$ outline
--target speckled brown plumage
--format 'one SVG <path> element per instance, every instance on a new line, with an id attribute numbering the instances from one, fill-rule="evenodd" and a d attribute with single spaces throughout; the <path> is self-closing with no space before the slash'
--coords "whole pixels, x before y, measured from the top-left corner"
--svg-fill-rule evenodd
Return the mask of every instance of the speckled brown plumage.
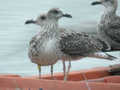
<path id="1" fill-rule="evenodd" d="M 29 56 L 32 62 L 38 64 L 42 66 L 46 66 L 55 64 L 58 60 L 62 59 L 63 61 L 64 73 L 65 77 L 64 80 L 68 79 L 67 78 L 67 76 L 70 70 L 71 65 L 70 61 L 78 59 L 85 57 L 92 57 L 105 59 L 112 60 L 116 58 L 107 54 L 103 55 L 95 54 L 102 51 L 103 47 L 103 44 L 97 40 L 98 39 L 94 37 L 85 33 L 77 32 L 70 31 L 65 29 L 60 29 L 58 24 L 58 20 L 62 17 L 71 17 L 71 15 L 67 14 L 63 14 L 63 12 L 61 10 L 57 9 L 53 9 L 49 10 L 47 14 L 45 19 L 39 18 L 38 17 L 36 21 L 34 21 L 35 23 L 41 26 L 41 30 L 38 34 L 34 36 L 30 42 L 29 52 Z M 68 72 L 66 73 L 65 65 L 65 61 L 69 61 Z M 55 10 L 57 10 L 58 13 L 56 14 Z"/>
<path id="2" fill-rule="evenodd" d="M 103 39 L 106 41 L 111 45 L 111 49 L 113 50 L 116 49 L 114 50 L 120 49 L 120 17 L 116 15 L 116 11 L 118 6 L 118 0 L 100 0 L 99 3 L 100 4 L 104 6 L 105 7 L 104 12 L 102 15 L 98 25 L 98 33 L 101 37 Z M 93 5 L 95 5 L 94 3 Z"/>

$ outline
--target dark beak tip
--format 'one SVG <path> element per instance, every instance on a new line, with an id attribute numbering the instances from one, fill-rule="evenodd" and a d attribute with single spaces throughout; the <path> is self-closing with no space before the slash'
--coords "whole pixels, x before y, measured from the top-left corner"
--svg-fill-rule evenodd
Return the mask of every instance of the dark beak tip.
<path id="1" fill-rule="evenodd" d="M 69 17 L 72 18 L 71 14 Z"/>
<path id="2" fill-rule="evenodd" d="M 30 22 L 30 20 L 28 20 L 24 22 L 26 23 L 24 24 L 29 24 Z"/>
<path id="3" fill-rule="evenodd" d="M 25 24 L 28 24 L 28 21 L 25 21 Z"/>
<path id="4" fill-rule="evenodd" d="M 72 18 L 71 14 L 70 16 L 69 14 L 68 18 Z"/>
<path id="5" fill-rule="evenodd" d="M 65 17 L 72 18 L 72 15 L 68 14 L 64 14 L 63 16 Z"/>
<path id="6" fill-rule="evenodd" d="M 32 20 L 29 20 L 25 21 L 25 24 L 28 24 L 35 23 L 35 21 L 31 19 Z"/>
<path id="7" fill-rule="evenodd" d="M 92 2 L 91 4 L 93 7 L 94 3 L 94 2 Z"/>
<path id="8" fill-rule="evenodd" d="M 91 3 L 92 6 L 102 4 L 101 2 L 97 1 Z"/>

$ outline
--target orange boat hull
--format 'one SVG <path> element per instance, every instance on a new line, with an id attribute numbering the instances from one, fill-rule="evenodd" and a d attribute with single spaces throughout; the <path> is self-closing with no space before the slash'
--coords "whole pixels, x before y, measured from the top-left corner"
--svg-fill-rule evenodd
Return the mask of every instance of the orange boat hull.
<path id="1" fill-rule="evenodd" d="M 56 80 L 51 80 L 50 76 L 48 75 L 46 75 L 42 77 L 44 79 L 39 80 L 38 77 L 33 76 L 31 77 L 21 77 L 18 75 L 0 75 L 0 88 L 3 90 L 8 90 L 8 88 L 12 88 L 9 90 L 15 90 L 17 89 L 22 90 L 24 87 L 24 90 L 101 90 L 120 90 L 120 76 L 110 76 L 108 70 L 111 68 L 106 68 L 102 67 L 100 68 L 96 68 L 88 70 L 84 70 L 73 72 L 71 72 L 69 76 L 68 81 L 63 81 L 63 75 L 62 73 L 58 73 L 54 75 L 55 79 Z M 85 79 L 85 77 L 88 80 L 87 82 Z M 88 88 L 89 86 L 89 89 Z"/>

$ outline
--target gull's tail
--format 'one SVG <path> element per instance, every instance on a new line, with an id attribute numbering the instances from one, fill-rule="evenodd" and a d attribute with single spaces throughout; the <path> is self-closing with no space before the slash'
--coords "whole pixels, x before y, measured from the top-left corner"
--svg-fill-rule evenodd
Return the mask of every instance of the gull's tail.
<path id="1" fill-rule="evenodd" d="M 101 53 L 96 53 L 95 52 L 94 57 L 102 59 L 106 59 L 111 61 L 117 59 L 118 59 L 118 58 L 107 53 L 103 52 Z"/>
<path id="2" fill-rule="evenodd" d="M 105 53 L 107 55 L 106 59 L 111 60 L 113 60 L 118 59 L 118 58 L 109 54 Z"/>

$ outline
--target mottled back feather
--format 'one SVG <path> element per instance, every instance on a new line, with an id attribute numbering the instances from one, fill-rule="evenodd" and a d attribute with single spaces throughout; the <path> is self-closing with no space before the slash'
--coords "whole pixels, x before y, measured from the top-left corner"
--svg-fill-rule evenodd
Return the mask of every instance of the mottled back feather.
<path id="1" fill-rule="evenodd" d="M 120 17 L 117 16 L 113 18 L 113 21 L 111 18 L 111 20 L 108 24 L 106 29 L 108 30 L 105 30 L 106 35 L 110 37 L 111 39 L 119 43 L 120 43 Z"/>
<path id="2" fill-rule="evenodd" d="M 102 47 L 101 43 L 97 42 L 97 40 L 96 40 L 89 35 L 85 33 L 70 33 L 72 34 L 67 34 L 61 37 L 60 43 L 60 47 L 61 51 L 65 53 L 66 54 L 70 55 L 74 56 L 72 55 L 86 56 L 90 54 L 91 53 L 93 53 L 101 50 L 102 48 Z"/>

